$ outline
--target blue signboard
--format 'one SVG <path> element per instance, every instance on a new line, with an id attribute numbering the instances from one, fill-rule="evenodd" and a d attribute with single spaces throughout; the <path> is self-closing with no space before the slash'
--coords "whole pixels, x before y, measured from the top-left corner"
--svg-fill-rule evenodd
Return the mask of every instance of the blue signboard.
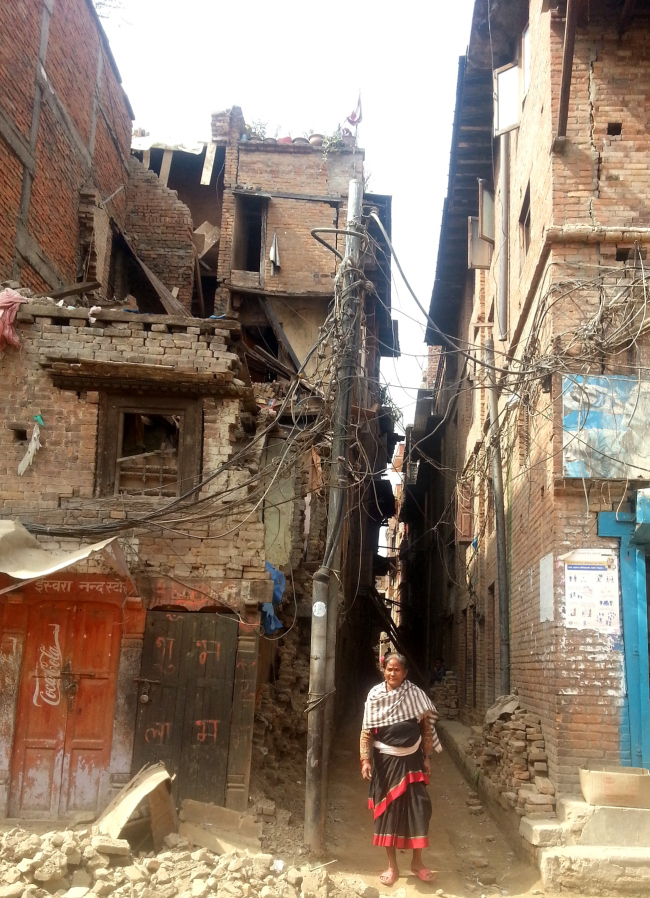
<path id="1" fill-rule="evenodd" d="M 612 479 L 650 479 L 650 382 L 633 377 L 565 375 L 563 379 L 563 472 L 565 477 Z"/>

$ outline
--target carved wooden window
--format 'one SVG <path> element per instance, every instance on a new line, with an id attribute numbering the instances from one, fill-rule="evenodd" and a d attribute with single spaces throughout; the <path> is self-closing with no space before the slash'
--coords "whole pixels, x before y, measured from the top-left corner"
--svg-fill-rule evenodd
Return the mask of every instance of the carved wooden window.
<path id="1" fill-rule="evenodd" d="M 202 438 L 202 417 L 200 400 L 186 398 L 121 396 L 104 394 L 101 400 L 97 474 L 97 494 L 101 496 L 114 495 L 128 495 L 142 497 L 174 497 L 182 495 L 195 486 L 199 479 Z"/>
<path id="2" fill-rule="evenodd" d="M 474 535 L 474 499 L 472 490 L 470 484 L 463 482 L 457 483 L 456 500 L 456 542 L 472 542 Z"/>

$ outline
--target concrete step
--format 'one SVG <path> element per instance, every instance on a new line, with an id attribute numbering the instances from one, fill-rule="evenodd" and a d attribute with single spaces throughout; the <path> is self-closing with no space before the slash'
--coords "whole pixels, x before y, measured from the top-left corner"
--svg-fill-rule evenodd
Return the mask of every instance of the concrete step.
<path id="1" fill-rule="evenodd" d="M 629 848 L 577 845 L 562 847 L 545 848 L 540 851 L 538 862 L 544 886 L 553 890 L 571 889 L 583 895 L 594 894 L 619 895 L 647 895 L 650 891 L 650 848 Z"/>

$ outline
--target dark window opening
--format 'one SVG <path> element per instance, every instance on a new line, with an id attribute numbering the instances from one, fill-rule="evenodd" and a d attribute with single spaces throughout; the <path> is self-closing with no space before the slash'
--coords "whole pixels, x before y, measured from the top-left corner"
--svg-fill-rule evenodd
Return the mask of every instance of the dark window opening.
<path id="1" fill-rule="evenodd" d="M 28 438 L 27 429 L 17 424 L 10 424 L 9 427 L 13 434 L 14 441 L 19 442 L 26 442 Z"/>
<path id="2" fill-rule="evenodd" d="M 631 246 L 627 247 L 621 246 L 616 246 L 616 262 L 628 262 L 634 265 L 640 260 L 645 260 L 647 255 L 647 248 Z"/>
<path id="3" fill-rule="evenodd" d="M 607 132 L 608 136 L 620 136 L 622 133 L 622 123 L 618 122 L 610 122 L 607 126 Z"/>
<path id="4" fill-rule="evenodd" d="M 173 496 L 178 495 L 179 439 L 183 420 L 181 415 L 151 415 L 130 411 L 122 413 L 115 476 L 115 493 L 132 495 Z"/>
<path id="5" fill-rule="evenodd" d="M 236 196 L 232 257 L 232 269 L 239 271 L 259 272 L 261 265 L 262 239 L 262 229 L 264 213 L 264 199 L 257 197 L 250 197 Z"/>
<path id="6" fill-rule="evenodd" d="M 522 206 L 519 220 L 520 228 L 520 241 L 521 255 L 522 261 L 526 256 L 530 247 L 531 233 L 531 220 L 530 197 L 530 183 L 527 187 Z"/>
<path id="7" fill-rule="evenodd" d="M 132 255 L 123 238 L 120 234 L 114 234 L 112 240 L 108 282 L 107 286 L 108 298 L 132 308 L 143 313 L 160 314 L 165 314 L 165 310 L 155 290 Z M 135 301 L 129 300 L 128 297 L 134 297 Z"/>
<path id="8" fill-rule="evenodd" d="M 101 394 L 98 439 L 96 496 L 123 495 L 145 498 L 172 497 L 187 493 L 196 485 L 200 476 L 202 449 L 202 407 L 201 400 L 150 395 L 143 399 L 128 395 Z"/>

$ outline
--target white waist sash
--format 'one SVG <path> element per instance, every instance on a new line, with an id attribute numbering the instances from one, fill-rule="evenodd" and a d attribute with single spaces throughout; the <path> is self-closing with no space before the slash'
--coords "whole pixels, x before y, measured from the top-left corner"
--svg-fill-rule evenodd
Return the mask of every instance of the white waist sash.
<path id="1" fill-rule="evenodd" d="M 420 746 L 422 739 L 421 735 L 413 746 L 398 747 L 385 744 L 377 740 L 374 740 L 373 745 L 380 753 L 392 756 L 402 757 L 410 755 L 416 752 Z"/>

